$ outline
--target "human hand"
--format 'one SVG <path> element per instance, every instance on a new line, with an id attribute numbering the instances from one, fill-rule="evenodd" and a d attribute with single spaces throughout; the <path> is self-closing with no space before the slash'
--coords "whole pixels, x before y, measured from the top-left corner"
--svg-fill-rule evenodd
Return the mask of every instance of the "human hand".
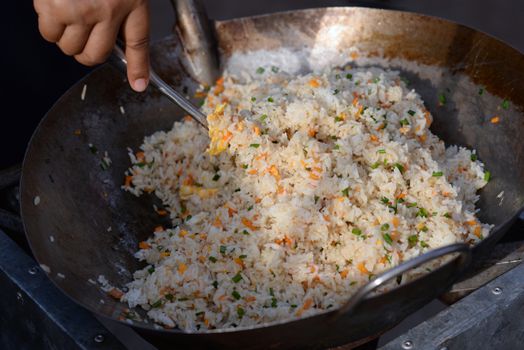
<path id="1" fill-rule="evenodd" d="M 38 16 L 40 33 L 46 40 L 57 44 L 64 53 L 74 57 L 78 62 L 89 66 L 103 63 L 112 51 L 120 30 L 125 42 L 125 52 L 127 60 L 127 74 L 130 85 L 136 91 L 140 92 L 145 90 L 149 81 L 149 12 L 147 0 L 34 0 L 34 6 Z"/>

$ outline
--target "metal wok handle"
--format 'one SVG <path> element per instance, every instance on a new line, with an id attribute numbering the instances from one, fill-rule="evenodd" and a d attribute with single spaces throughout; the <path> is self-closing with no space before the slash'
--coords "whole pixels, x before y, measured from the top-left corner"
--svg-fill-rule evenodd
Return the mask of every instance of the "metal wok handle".
<path id="1" fill-rule="evenodd" d="M 368 295 L 370 293 L 387 282 L 423 264 L 449 254 L 460 253 L 459 262 L 459 268 L 454 272 L 457 275 L 462 272 L 469 264 L 471 260 L 471 250 L 468 245 L 461 243 L 457 243 L 435 249 L 405 262 L 384 272 L 361 288 L 349 299 L 347 303 L 342 306 L 335 315 L 335 318 L 354 310 Z"/>

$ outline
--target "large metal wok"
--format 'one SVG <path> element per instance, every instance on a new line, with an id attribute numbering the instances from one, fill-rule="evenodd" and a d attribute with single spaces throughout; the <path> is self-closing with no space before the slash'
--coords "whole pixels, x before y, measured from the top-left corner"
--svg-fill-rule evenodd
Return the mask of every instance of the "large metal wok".
<path id="1" fill-rule="evenodd" d="M 210 23 L 212 31 L 205 34 L 215 38 L 222 68 L 229 63 L 232 55 L 242 53 L 248 55 L 261 50 L 272 52 L 284 49 L 291 55 L 299 49 L 311 54 L 300 62 L 302 71 L 308 71 L 310 63 L 324 53 L 355 46 L 370 57 L 385 56 L 384 66 L 400 70 L 422 96 L 435 119 L 432 130 L 448 144 L 457 144 L 475 148 L 492 175 L 492 180 L 481 192 L 479 218 L 495 225 L 491 235 L 471 250 L 473 260 L 479 260 L 500 238 L 524 205 L 524 56 L 494 38 L 466 27 L 439 19 L 409 13 L 361 8 L 322 8 Z M 161 129 L 168 129 L 184 113 L 151 87 L 145 94 L 133 93 L 118 71 L 105 64 L 75 85 L 55 104 L 36 130 L 26 154 L 21 185 L 22 214 L 28 239 L 36 259 L 49 269 L 49 278 L 71 298 L 93 312 L 114 320 L 120 319 L 127 306 L 112 299 L 89 281 L 103 275 L 116 286 L 123 286 L 140 265 L 133 257 L 138 242 L 145 239 L 161 221 L 151 208 L 156 198 L 144 196 L 138 199 L 122 191 L 123 175 L 129 164 L 126 148 L 140 146 L 143 137 Z M 469 250 L 462 245 L 455 245 L 422 257 L 419 262 L 452 252 L 461 253 L 440 268 L 410 283 L 383 294 L 371 295 L 366 293 L 385 280 L 411 267 L 412 261 L 374 281 L 343 309 L 330 311 L 313 317 L 247 329 L 205 331 L 189 334 L 176 329 L 166 330 L 149 323 L 135 321 L 132 326 L 159 347 L 180 345 L 255 348 L 282 347 L 320 347 L 345 343 L 357 344 L 387 329 L 444 291 L 460 274 L 467 263 Z M 171 36 L 153 44 L 152 61 L 157 72 L 180 91 L 194 91 L 196 84 L 193 76 L 207 81 L 213 77 L 213 46 L 194 39 L 206 31 L 206 23 L 196 14 L 179 21 L 179 35 L 184 38 L 186 51 L 182 50 L 178 36 Z M 100 164 L 103 151 L 108 151 L 113 163 L 108 169 Z M 192 2 L 178 1 L 179 13 L 191 12 Z M 253 62 L 253 67 L 271 62 L 268 54 L 263 62 Z M 489 121 L 497 113 L 501 122 L 495 125 Z M 91 153 L 88 144 L 93 144 L 99 151 L 95 154 Z M 446 104 L 439 105 L 440 94 L 445 94 Z M 80 98 L 85 88 L 85 100 Z"/>

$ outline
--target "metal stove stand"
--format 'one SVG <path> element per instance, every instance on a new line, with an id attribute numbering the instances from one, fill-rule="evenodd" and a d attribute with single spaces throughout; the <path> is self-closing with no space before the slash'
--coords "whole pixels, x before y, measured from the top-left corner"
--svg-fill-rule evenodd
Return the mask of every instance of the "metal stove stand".
<path id="1" fill-rule="evenodd" d="M 18 195 L 19 167 L 0 171 L 0 310 L 0 349 L 20 349 L 154 349 L 128 327 L 111 322 L 100 320 L 60 292 L 45 275 L 32 256 L 26 240 L 19 214 Z M 524 347 L 524 266 L 521 262 L 524 255 L 524 218 L 521 217 L 506 236 L 505 242 L 498 244 L 488 259 L 472 269 L 468 278 L 456 284 L 440 299 L 450 306 L 387 343 L 378 349 L 384 350 L 455 349 L 465 350 L 492 349 L 518 349 Z M 375 347 L 376 341 L 364 347 L 368 349 Z M 349 348 L 341 345 L 340 350 Z"/>

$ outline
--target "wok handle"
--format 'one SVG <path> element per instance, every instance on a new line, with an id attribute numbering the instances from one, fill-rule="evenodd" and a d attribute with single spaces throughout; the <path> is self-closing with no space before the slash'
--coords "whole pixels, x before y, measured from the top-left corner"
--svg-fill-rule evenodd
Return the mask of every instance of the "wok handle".
<path id="1" fill-rule="evenodd" d="M 471 260 L 471 250 L 467 244 L 461 243 L 457 243 L 435 249 L 405 262 L 382 273 L 357 291 L 338 311 L 334 316 L 335 318 L 352 311 L 373 291 L 387 282 L 419 266 L 443 256 L 455 253 L 459 253 L 459 268 L 454 272 L 458 276 L 468 266 Z"/>
<path id="2" fill-rule="evenodd" d="M 175 31 L 182 45 L 185 58 L 182 62 L 190 75 L 199 82 L 209 86 L 214 84 L 219 75 L 219 62 L 215 36 L 212 27 L 212 23 L 209 19 L 202 1 L 200 0 L 170 0 L 176 15 Z"/>

